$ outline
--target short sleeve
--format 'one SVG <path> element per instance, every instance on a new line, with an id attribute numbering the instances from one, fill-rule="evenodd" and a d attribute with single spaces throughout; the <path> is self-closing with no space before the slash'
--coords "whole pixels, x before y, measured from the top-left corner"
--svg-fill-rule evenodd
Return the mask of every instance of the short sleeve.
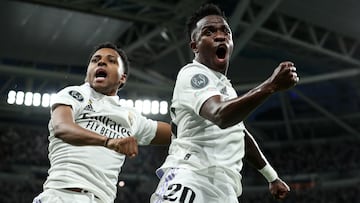
<path id="1" fill-rule="evenodd" d="M 199 115 L 200 109 L 205 101 L 209 98 L 215 95 L 221 95 L 221 93 L 217 90 L 216 85 L 218 78 L 212 73 L 202 68 L 195 66 L 187 67 L 180 72 L 177 78 L 174 93 L 175 98 L 179 103 L 180 105 L 184 105 L 188 107 L 193 109 L 195 113 Z"/>
<path id="2" fill-rule="evenodd" d="M 148 145 L 154 138 L 156 134 L 157 126 L 157 122 L 153 120 L 149 119 L 142 115 L 138 112 L 134 112 L 136 119 L 133 131 L 134 135 L 135 136 L 137 140 L 139 145 Z"/>
<path id="3" fill-rule="evenodd" d="M 52 100 L 51 103 L 51 107 L 52 107 L 56 104 L 62 104 L 71 106 L 74 112 L 78 109 L 80 108 L 81 104 L 85 102 L 85 99 L 84 94 L 78 86 L 71 86 L 73 87 L 68 87 L 63 89 L 58 92 Z"/>

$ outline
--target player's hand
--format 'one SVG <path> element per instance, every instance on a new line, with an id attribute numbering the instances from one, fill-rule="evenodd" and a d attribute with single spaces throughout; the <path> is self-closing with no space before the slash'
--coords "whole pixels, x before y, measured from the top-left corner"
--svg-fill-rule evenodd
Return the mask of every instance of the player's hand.
<path id="1" fill-rule="evenodd" d="M 271 194 L 277 199 L 284 200 L 290 190 L 289 186 L 283 181 L 279 178 L 274 181 L 270 183 L 269 184 L 269 189 Z"/>
<path id="2" fill-rule="evenodd" d="M 108 148 L 113 150 L 119 153 L 125 154 L 125 155 L 130 157 L 131 158 L 135 157 L 138 153 L 138 146 L 136 138 L 132 136 L 129 137 L 113 139 L 110 139 L 107 145 Z"/>
<path id="3" fill-rule="evenodd" d="M 296 68 L 292 62 L 283 62 L 279 64 L 279 65 L 274 71 L 272 75 L 269 79 L 269 81 L 273 86 L 274 91 L 279 91 L 288 89 L 294 86 L 299 82 L 299 78 L 296 71 Z"/>

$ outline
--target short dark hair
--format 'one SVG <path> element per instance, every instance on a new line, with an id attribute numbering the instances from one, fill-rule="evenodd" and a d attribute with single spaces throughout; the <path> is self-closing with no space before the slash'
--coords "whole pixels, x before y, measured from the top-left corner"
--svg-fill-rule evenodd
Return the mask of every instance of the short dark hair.
<path id="1" fill-rule="evenodd" d="M 203 18 L 210 15 L 217 15 L 223 17 L 226 21 L 227 19 L 225 15 L 222 11 L 217 5 L 210 3 L 209 4 L 205 4 L 201 6 L 198 10 L 196 10 L 193 14 L 188 20 L 186 24 L 186 29 L 189 40 L 191 40 L 191 36 L 193 31 L 196 27 L 197 22 Z"/>
<path id="2" fill-rule="evenodd" d="M 120 48 L 113 43 L 109 42 L 105 42 L 100 44 L 99 44 L 96 46 L 94 48 L 90 56 L 89 61 L 90 61 L 92 56 L 100 49 L 105 48 L 109 48 L 114 50 L 118 53 L 122 60 L 124 64 L 124 72 L 128 77 L 129 75 L 129 69 L 130 63 L 126 54 L 125 51 Z"/>

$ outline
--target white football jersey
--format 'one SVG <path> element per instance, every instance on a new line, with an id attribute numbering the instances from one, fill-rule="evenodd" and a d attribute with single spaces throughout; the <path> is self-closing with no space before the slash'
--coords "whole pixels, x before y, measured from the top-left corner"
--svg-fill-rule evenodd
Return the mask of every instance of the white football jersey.
<path id="1" fill-rule="evenodd" d="M 204 102 L 209 98 L 215 95 L 220 95 L 223 101 L 236 98 L 237 94 L 226 76 L 218 72 L 214 71 L 195 61 L 193 62 L 183 67 L 178 74 L 174 90 L 170 112 L 172 120 L 172 129 L 173 137 L 172 142 L 169 148 L 169 154 L 164 163 L 156 173 L 161 177 L 165 169 L 170 168 L 184 168 L 197 171 L 212 167 L 222 167 L 233 182 L 234 189 L 239 196 L 242 190 L 241 185 L 241 177 L 240 173 L 243 164 L 242 159 L 244 155 L 244 131 L 245 127 L 242 122 L 226 129 L 222 129 L 210 121 L 198 115 Z"/>
<path id="2" fill-rule="evenodd" d="M 118 175 L 125 160 L 125 155 L 116 152 L 102 146 L 75 146 L 64 142 L 60 139 L 55 137 L 51 119 L 49 122 L 49 158 L 51 166 L 48 172 L 49 176 L 44 184 L 44 189 L 49 188 L 82 188 L 91 192 L 105 202 L 113 202 L 116 196 L 116 186 L 118 179 Z M 148 145 L 154 137 L 156 132 L 157 125 L 156 121 L 148 119 L 143 116 L 133 108 L 124 107 L 120 105 L 118 96 L 107 96 L 99 93 L 92 89 L 88 83 L 78 86 L 73 86 L 65 88 L 58 93 L 51 104 L 63 104 L 71 106 L 73 111 L 73 117 L 76 123 L 82 127 L 95 132 L 103 136 L 114 138 L 118 138 L 130 136 L 135 136 L 139 145 Z"/>

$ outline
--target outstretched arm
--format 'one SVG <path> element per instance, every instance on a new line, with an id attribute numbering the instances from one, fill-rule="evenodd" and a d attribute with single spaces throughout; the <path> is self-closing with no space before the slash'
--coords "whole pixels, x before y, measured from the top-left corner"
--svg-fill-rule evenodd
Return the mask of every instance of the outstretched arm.
<path id="1" fill-rule="evenodd" d="M 277 173 L 276 172 L 271 166 L 261 151 L 257 143 L 250 133 L 248 132 L 250 131 L 245 130 L 245 159 L 248 163 L 254 167 L 266 178 L 269 183 L 269 189 L 271 194 L 277 199 L 284 199 L 290 190 L 289 186 L 283 181 L 279 178 Z"/>

